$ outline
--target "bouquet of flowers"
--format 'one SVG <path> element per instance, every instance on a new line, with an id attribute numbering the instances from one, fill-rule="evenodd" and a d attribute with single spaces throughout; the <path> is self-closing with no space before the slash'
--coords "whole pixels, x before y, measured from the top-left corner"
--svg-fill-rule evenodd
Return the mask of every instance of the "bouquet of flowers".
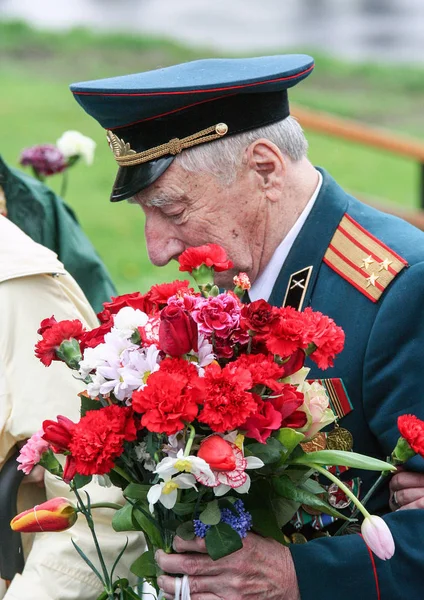
<path id="1" fill-rule="evenodd" d="M 41 322 L 36 354 L 46 366 L 60 359 L 85 383 L 86 391 L 81 394 L 81 419 L 77 424 L 63 416 L 43 422 L 42 428 L 21 451 L 21 468 L 28 473 L 37 462 L 70 484 L 77 497 L 77 507 L 60 498 L 16 517 L 11 525 L 19 531 L 60 530 L 73 525 L 77 511 L 82 512 L 93 529 L 89 497 L 84 501 L 80 490 L 93 476 L 120 487 L 127 502 L 113 514 L 114 530 L 141 530 L 145 536 L 147 548 L 130 569 L 141 578 L 156 586 L 155 550 L 159 548 L 171 553 L 174 535 L 189 539 L 204 537 L 209 555 L 216 560 L 241 548 L 248 530 L 286 544 L 290 541 L 281 530 L 301 505 L 346 520 L 328 501 L 328 493 L 317 476 L 327 477 L 344 491 L 366 518 L 361 528 L 366 541 L 379 558 L 388 558 L 394 553 L 394 543 L 386 523 L 378 517 L 370 515 L 348 487 L 337 478 L 327 466 L 354 467 L 386 472 L 394 469 L 392 464 L 344 450 L 312 450 L 310 443 L 322 428 L 336 420 L 324 388 L 316 381 L 307 381 L 308 369 L 303 366 L 307 355 L 322 369 L 329 367 L 344 345 L 344 333 L 332 319 L 307 307 L 302 313 L 290 307 L 275 308 L 262 299 L 245 305 L 242 301 L 251 284 L 244 273 L 234 278 L 235 290 L 222 292 L 213 284 L 214 273 L 233 267 L 222 248 L 213 244 L 185 250 L 179 258 L 180 270 L 190 272 L 199 287 L 195 292 L 187 280 L 153 286 L 147 294 L 126 294 L 104 304 L 99 327 L 87 332 L 79 320 L 55 322 L 54 316 Z M 137 598 L 125 579 L 114 580 L 104 567 L 103 574 L 95 569 L 105 588 L 103 598 Z M 63 469 L 54 454 L 66 455 Z"/>

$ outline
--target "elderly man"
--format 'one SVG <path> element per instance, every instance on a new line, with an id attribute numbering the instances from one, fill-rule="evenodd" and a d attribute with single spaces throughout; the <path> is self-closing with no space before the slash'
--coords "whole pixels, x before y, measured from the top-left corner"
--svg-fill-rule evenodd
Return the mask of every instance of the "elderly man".
<path id="1" fill-rule="evenodd" d="M 397 415 L 410 412 L 424 418 L 424 406 L 421 396 L 422 349 L 424 342 L 424 322 L 421 317 L 424 288 L 424 235 L 407 223 L 369 208 L 344 192 L 325 170 L 315 168 L 307 159 L 307 143 L 299 124 L 289 116 L 287 89 L 305 78 L 313 69 L 313 61 L 309 56 L 291 55 L 247 59 L 198 61 L 140 74 L 72 85 L 76 100 L 105 127 L 119 170 L 111 197 L 112 201 L 127 199 L 141 206 L 146 216 L 145 233 L 150 260 L 157 265 L 164 265 L 188 247 L 213 242 L 223 245 L 234 263 L 234 273 L 218 274 L 217 283 L 225 287 L 237 271 L 246 271 L 253 283 L 249 299 L 265 298 L 275 305 L 310 306 L 331 316 L 346 331 L 346 347 L 328 376 L 342 426 L 335 431 L 340 443 L 347 444 L 351 431 L 354 450 L 383 458 L 391 452 L 398 438 Z M 176 555 L 157 554 L 158 563 L 167 574 L 188 573 L 193 600 L 236 599 L 314 600 L 328 598 L 418 598 L 422 596 L 424 513 L 420 510 L 390 512 L 388 484 L 369 503 L 369 511 L 385 515 L 398 546 L 393 560 L 385 562 L 374 557 L 359 534 L 321 538 L 299 545 L 284 546 L 253 534 L 248 536 L 241 551 L 215 563 L 206 555 L 201 539 L 191 542 L 175 541 Z M 397 475 L 394 502 L 412 504 L 418 499 L 409 488 L 422 486 L 422 480 L 403 473 Z M 176 582 L 169 574 L 159 578 L 166 598 L 172 598 Z M 362 496 L 376 476 L 362 473 Z M 411 462 L 411 469 L 424 470 L 421 458 Z M 320 378 L 319 370 L 312 366 L 311 377 Z"/>

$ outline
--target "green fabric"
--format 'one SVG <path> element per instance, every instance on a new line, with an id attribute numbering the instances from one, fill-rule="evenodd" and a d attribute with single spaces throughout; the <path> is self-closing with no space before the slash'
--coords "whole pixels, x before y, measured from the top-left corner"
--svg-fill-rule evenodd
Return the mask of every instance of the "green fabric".
<path id="1" fill-rule="evenodd" d="M 423 303 L 424 293 L 424 233 L 398 218 L 384 214 L 361 203 L 344 192 L 328 174 L 323 171 L 323 184 L 315 204 L 289 254 L 275 284 L 270 300 L 274 305 L 281 306 L 291 274 L 312 265 L 313 269 L 304 304 L 331 316 L 346 332 L 345 350 L 336 358 L 334 367 L 322 372 L 309 360 L 310 378 L 342 378 L 354 409 L 339 422 L 353 434 L 355 451 L 383 459 L 390 454 L 398 439 L 397 418 L 400 414 L 411 413 L 424 420 L 423 387 L 422 383 L 424 335 Z M 313 540 L 304 545 L 290 546 L 295 565 L 302 600 L 323 600 L 329 598 L 352 600 L 390 600 L 423 597 L 422 578 L 424 559 L 424 509 L 390 512 L 388 478 L 387 482 L 368 504 L 370 513 L 383 515 L 395 538 L 396 550 L 392 560 L 383 561 L 374 556 L 372 561 L 363 539 L 357 534 Z M 345 212 L 365 229 L 406 260 L 409 265 L 390 283 L 377 303 L 373 302 L 323 262 L 323 257 L 337 227 Z M 363 481 L 362 497 L 379 475 L 370 471 L 358 471 L 351 469 L 344 476 L 349 479 L 359 475 Z M 424 471 L 424 460 L 417 456 L 408 463 L 410 469 Z"/>
<path id="2" fill-rule="evenodd" d="M 3 188 L 6 197 L 8 218 L 20 228 L 35 241 L 54 251 L 67 270 L 75 279 L 81 287 L 94 310 L 98 312 L 102 310 L 102 303 L 117 295 L 116 289 L 103 263 L 81 228 L 73 211 L 64 201 L 45 185 L 32 177 L 16 169 L 8 167 L 0 156 L 0 184 Z"/>

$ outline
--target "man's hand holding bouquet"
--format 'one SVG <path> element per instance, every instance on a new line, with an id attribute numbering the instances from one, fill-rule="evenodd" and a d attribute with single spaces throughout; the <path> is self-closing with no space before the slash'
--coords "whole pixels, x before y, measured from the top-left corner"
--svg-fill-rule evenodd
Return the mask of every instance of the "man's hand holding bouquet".
<path id="1" fill-rule="evenodd" d="M 309 441 L 336 419 L 324 389 L 318 382 L 308 382 L 304 360 L 307 355 L 322 369 L 332 366 L 334 357 L 343 349 L 344 333 L 331 319 L 311 309 L 275 308 L 262 299 L 245 305 L 241 301 L 250 285 L 245 273 L 234 278 L 235 290 L 222 292 L 213 283 L 214 271 L 224 271 L 233 267 L 222 248 L 211 244 L 186 250 L 180 257 L 180 270 L 190 272 L 201 290 L 194 291 L 187 280 L 153 286 L 147 294 L 134 293 L 118 297 L 104 305 L 98 328 L 87 332 L 79 321 L 57 321 L 52 317 L 41 322 L 36 354 L 47 367 L 53 360 L 61 360 L 84 382 L 86 390 L 81 395 L 81 419 L 77 424 L 62 416 L 43 423 L 42 428 L 22 449 L 20 461 L 27 474 L 38 463 L 70 484 L 77 497 L 76 507 L 58 498 L 15 517 L 12 528 L 22 531 L 60 530 L 72 526 L 78 512 L 84 513 L 98 549 L 99 565 L 90 564 L 104 585 L 103 598 L 139 598 L 125 579 L 113 576 L 119 572 L 119 551 L 113 572 L 106 570 L 93 528 L 92 511 L 96 509 L 82 488 L 94 475 L 104 484 L 122 487 L 126 502 L 123 507 L 108 505 L 115 512 L 112 523 L 116 531 L 142 530 L 148 547 L 130 568 L 137 575 L 157 587 L 158 570 L 154 557 L 157 548 L 170 554 L 175 535 L 185 539 L 204 538 L 208 554 L 216 561 L 240 549 L 248 530 L 286 545 L 290 541 L 281 531 L 301 505 L 346 520 L 328 501 L 328 493 L 322 482 L 324 477 L 337 484 L 363 515 L 362 533 L 367 544 L 381 559 L 391 558 L 395 544 L 386 523 L 379 517 L 370 515 L 353 493 L 327 467 L 334 466 L 362 468 L 385 472 L 396 469 L 392 464 L 347 451 L 327 450 L 310 451 Z M 65 456 L 64 468 L 56 457 L 57 453 Z"/>

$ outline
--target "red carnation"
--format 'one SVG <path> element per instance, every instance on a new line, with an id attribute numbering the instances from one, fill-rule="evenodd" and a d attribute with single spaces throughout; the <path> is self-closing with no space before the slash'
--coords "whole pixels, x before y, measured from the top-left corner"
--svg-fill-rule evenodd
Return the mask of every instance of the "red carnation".
<path id="1" fill-rule="evenodd" d="M 272 326 L 278 318 L 279 313 L 277 308 L 274 307 L 264 300 L 260 299 L 249 304 L 243 305 L 241 314 L 240 327 L 246 330 L 250 330 L 261 336 L 268 334 Z"/>
<path id="2" fill-rule="evenodd" d="M 266 339 L 266 346 L 269 351 L 282 357 L 288 357 L 300 348 L 306 348 L 308 344 L 305 334 L 306 334 L 304 319 L 301 313 L 291 307 L 286 307 L 278 309 L 277 318 L 273 323 L 269 333 Z"/>
<path id="3" fill-rule="evenodd" d="M 115 459 L 120 456 L 124 449 L 124 441 L 135 441 L 137 432 L 131 407 L 123 407 L 116 405 L 111 405 L 97 410 L 88 411 L 75 426 L 70 445 L 70 449 L 75 462 L 76 472 L 82 475 L 104 474 L 109 472 L 114 466 Z"/>
<path id="4" fill-rule="evenodd" d="M 110 320 L 111 316 L 116 314 L 124 307 L 130 307 L 136 309 L 138 309 L 147 314 L 154 312 L 158 309 L 157 305 L 150 299 L 149 293 L 143 295 L 139 292 L 137 292 L 114 297 L 112 297 L 111 301 L 103 303 L 104 310 L 97 315 L 99 319 L 102 323 L 108 322 Z"/>
<path id="5" fill-rule="evenodd" d="M 205 265 L 210 268 L 212 268 L 217 272 L 225 271 L 233 267 L 232 261 L 227 258 L 226 251 L 219 245 L 210 243 L 205 245 L 186 249 L 179 257 L 180 271 L 187 271 L 191 273 L 193 270 Z"/>
<path id="6" fill-rule="evenodd" d="M 258 385 L 265 386 L 276 392 L 280 391 L 283 384 L 277 381 L 285 376 L 285 365 L 279 365 L 274 362 L 274 358 L 272 355 L 256 354 L 243 354 L 233 363 L 240 367 L 244 367 L 250 371 L 252 378 L 253 386 Z"/>
<path id="7" fill-rule="evenodd" d="M 79 340 L 85 330 L 80 320 L 65 320 L 53 324 L 47 328 L 44 327 L 43 338 L 35 345 L 35 354 L 45 366 L 50 366 L 53 360 L 60 360 L 56 354 L 56 350 L 58 350 L 62 342 L 74 338 Z"/>
<path id="8" fill-rule="evenodd" d="M 284 384 L 278 396 L 269 400 L 277 411 L 281 414 L 282 418 L 281 427 L 289 427 L 295 429 L 299 429 L 305 426 L 307 422 L 307 416 L 305 412 L 301 410 L 298 410 L 304 401 L 304 395 L 300 392 L 297 391 L 296 387 L 290 384 Z"/>
<path id="9" fill-rule="evenodd" d="M 53 314 L 52 317 L 44 319 L 40 324 L 40 326 L 37 332 L 39 335 L 43 335 L 46 330 L 50 328 L 57 323 L 57 321 L 54 316 Z"/>
<path id="10" fill-rule="evenodd" d="M 169 298 L 176 295 L 181 296 L 185 294 L 189 294 L 194 293 L 194 289 L 189 287 L 189 280 L 176 280 L 171 283 L 165 283 L 153 285 L 148 293 L 151 301 L 159 306 L 166 305 Z"/>
<path id="11" fill-rule="evenodd" d="M 313 343 L 317 348 L 310 356 L 313 361 L 317 364 L 319 368 L 324 369 L 334 365 L 334 357 L 343 350 L 345 338 L 344 330 L 335 324 L 334 320 L 318 311 L 314 311 L 308 307 L 303 312 L 305 319 L 306 335 L 308 343 Z"/>
<path id="12" fill-rule="evenodd" d="M 135 391 L 132 397 L 132 405 L 135 411 L 143 414 L 141 422 L 149 431 L 171 435 L 184 428 L 186 422 L 192 422 L 198 414 L 198 405 L 202 398 L 203 380 L 199 377 L 195 366 L 189 362 L 182 359 L 176 359 L 166 358 L 161 362 L 159 370 L 149 375 L 146 386 L 143 390 Z"/>
<path id="13" fill-rule="evenodd" d="M 245 431 L 245 435 L 256 440 L 261 443 L 266 443 L 266 441 L 272 432 L 280 428 L 282 421 L 282 415 L 279 411 L 275 409 L 272 403 L 267 401 L 264 401 L 257 395 L 258 412 L 249 417 L 246 421 L 240 428 Z"/>
<path id="14" fill-rule="evenodd" d="M 398 427 L 401 435 L 408 443 L 414 452 L 424 457 L 424 422 L 413 415 L 406 414 L 398 417 Z"/>
<path id="15" fill-rule="evenodd" d="M 230 431 L 242 425 L 248 417 L 256 412 L 258 407 L 255 394 L 248 391 L 253 385 L 252 377 L 248 369 L 238 366 L 234 363 L 230 363 L 222 369 L 218 364 L 213 363 L 206 368 L 204 380 L 206 388 L 203 408 L 199 415 L 198 420 L 210 426 L 213 431 L 218 432 Z"/>
<path id="16" fill-rule="evenodd" d="M 104 342 L 105 335 L 110 332 L 113 326 L 113 316 L 109 320 L 101 324 L 100 326 L 89 331 L 85 331 L 82 335 L 80 339 L 80 344 L 82 354 L 86 347 L 93 348 L 100 344 Z"/>

